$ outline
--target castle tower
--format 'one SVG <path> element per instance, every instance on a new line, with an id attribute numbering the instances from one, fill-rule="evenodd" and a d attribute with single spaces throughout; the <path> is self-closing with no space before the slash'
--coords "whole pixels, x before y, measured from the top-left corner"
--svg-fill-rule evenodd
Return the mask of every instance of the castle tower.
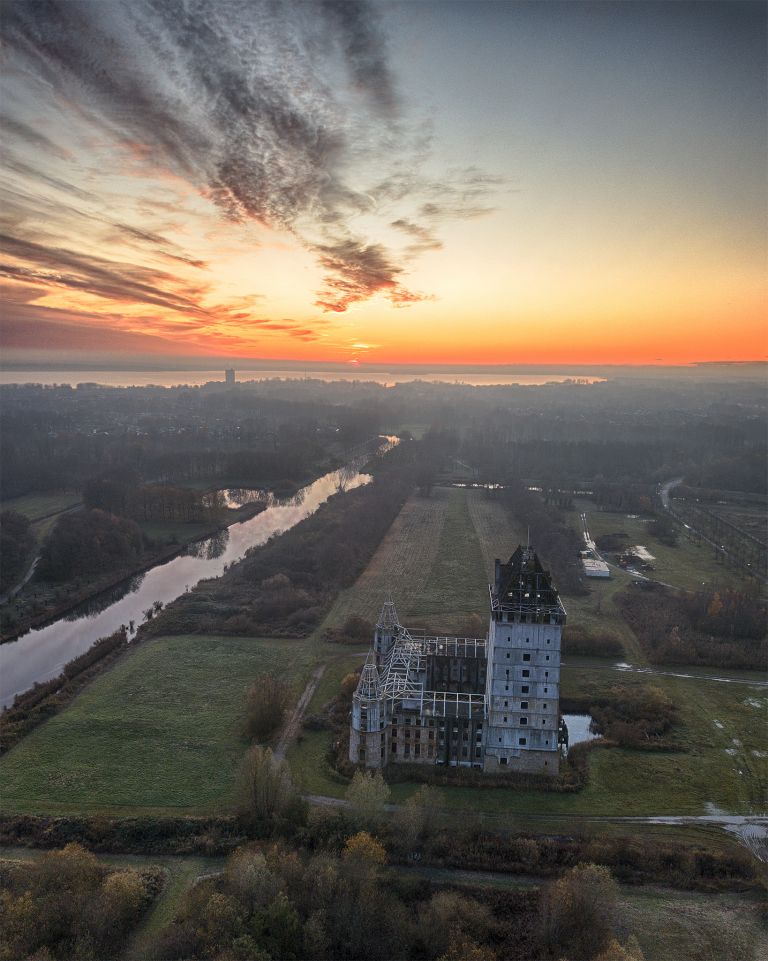
<path id="1" fill-rule="evenodd" d="M 561 636 L 566 613 L 548 572 L 544 571 L 532 548 L 520 546 L 505 565 L 496 560 L 495 582 L 490 589 L 491 604 L 486 681 L 486 721 L 484 733 L 484 771 L 517 771 L 557 775 L 559 763 L 558 738 Z"/>
<path id="2" fill-rule="evenodd" d="M 372 768 L 383 767 L 386 763 L 386 749 L 385 740 L 387 723 L 385 699 L 380 697 L 379 691 L 380 677 L 371 652 L 369 652 L 356 689 L 353 696 L 351 717 L 349 758 L 352 763 L 360 763 Z"/>
<path id="3" fill-rule="evenodd" d="M 390 597 L 384 603 L 376 625 L 374 636 L 374 650 L 376 657 L 376 666 L 380 668 L 382 663 L 394 645 L 400 631 L 399 618 L 393 601 Z"/>

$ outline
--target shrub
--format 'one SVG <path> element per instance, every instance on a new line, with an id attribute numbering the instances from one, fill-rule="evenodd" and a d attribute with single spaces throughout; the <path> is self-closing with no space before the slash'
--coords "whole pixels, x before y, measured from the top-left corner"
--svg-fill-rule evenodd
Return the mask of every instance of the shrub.
<path id="1" fill-rule="evenodd" d="M 262 740 L 274 732 L 281 724 L 290 699 L 290 687 L 286 682 L 272 673 L 261 673 L 254 681 L 247 691 L 245 730 L 246 736 L 252 739 Z"/>
<path id="2" fill-rule="evenodd" d="M 557 956 L 564 954 L 574 961 L 589 961 L 608 946 L 613 934 L 618 896 L 618 886 L 607 868 L 591 864 L 577 865 L 550 885 L 541 898 L 541 923 L 542 939 L 546 947 Z"/>

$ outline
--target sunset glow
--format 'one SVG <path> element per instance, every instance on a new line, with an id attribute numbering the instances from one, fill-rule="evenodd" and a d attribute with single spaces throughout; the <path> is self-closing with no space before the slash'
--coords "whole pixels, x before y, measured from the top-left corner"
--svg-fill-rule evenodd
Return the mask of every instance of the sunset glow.
<path id="1" fill-rule="evenodd" d="M 764 223 L 765 9 L 761 4 L 528 4 L 524 3 L 204 4 L 191 13 L 185 4 L 133 2 L 65 3 L 43 14 L 31 3 L 3 5 L 8 57 L 4 90 L 2 336 L 6 359 L 15 363 L 100 356 L 210 356 L 398 364 L 663 364 L 766 359 L 766 253 Z"/>

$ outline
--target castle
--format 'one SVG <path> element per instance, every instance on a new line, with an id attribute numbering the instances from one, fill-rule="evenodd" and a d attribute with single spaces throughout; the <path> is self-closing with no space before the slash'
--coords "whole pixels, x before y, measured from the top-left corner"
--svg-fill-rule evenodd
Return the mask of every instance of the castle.
<path id="1" fill-rule="evenodd" d="M 374 640 L 352 700 L 349 760 L 375 769 L 391 763 L 440 764 L 478 768 L 484 771 L 518 771 L 556 775 L 559 767 L 559 700 L 561 633 L 567 614 L 549 577 L 532 548 L 519 546 L 505 565 L 496 559 L 494 584 L 489 586 L 490 622 L 486 639 L 427 636 L 401 626 L 393 601 L 385 602 L 374 633 Z"/>

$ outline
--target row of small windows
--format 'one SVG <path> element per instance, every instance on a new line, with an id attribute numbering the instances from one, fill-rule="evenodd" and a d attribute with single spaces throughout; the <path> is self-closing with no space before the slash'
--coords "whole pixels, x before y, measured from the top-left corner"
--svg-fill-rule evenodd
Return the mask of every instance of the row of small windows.
<path id="1" fill-rule="evenodd" d="M 529 652 L 524 653 L 522 658 L 523 662 L 531 662 L 531 656 Z M 512 653 L 508 651 L 505 658 L 510 659 Z M 551 656 L 547 654 L 545 657 L 545 661 L 549 661 Z"/>
<path id="2" fill-rule="evenodd" d="M 507 637 L 508 644 L 512 642 L 512 638 L 511 635 Z M 547 646 L 551 643 L 551 639 L 547 637 L 546 642 Z M 525 643 L 530 643 L 530 639 L 531 638 L 527 637 L 525 639 Z"/>
<path id="3" fill-rule="evenodd" d="M 528 709 L 529 705 L 529 701 L 520 701 L 520 710 Z M 509 702 L 504 700 L 504 706 L 505 708 L 509 706 Z M 545 702 L 542 707 L 543 711 L 547 709 L 547 705 Z"/>

